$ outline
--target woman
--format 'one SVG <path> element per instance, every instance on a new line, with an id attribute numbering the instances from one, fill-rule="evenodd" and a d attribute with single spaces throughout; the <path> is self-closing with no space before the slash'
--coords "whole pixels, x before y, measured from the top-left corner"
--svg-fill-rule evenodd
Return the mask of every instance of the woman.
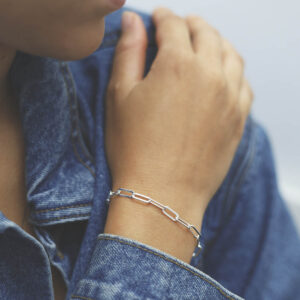
<path id="1" fill-rule="evenodd" d="M 0 299 L 239 299 L 243 297 L 251 299 L 295 299 L 299 288 L 299 240 L 292 221 L 278 193 L 270 148 L 263 130 L 248 116 L 253 95 L 243 75 L 243 62 L 232 46 L 201 18 L 193 16 L 182 19 L 166 9 L 157 9 L 153 15 L 154 28 L 149 17 L 128 12 L 123 15 L 120 38 L 121 9 L 106 19 L 107 30 L 104 37 L 104 16 L 122 7 L 124 0 L 101 0 L 85 2 L 75 0 L 45 1 L 31 0 L 23 1 L 0 1 L 1 81 L 1 147 L 0 224 Z M 115 192 L 120 188 L 130 189 L 170 208 L 161 211 L 156 207 L 117 195 L 106 202 L 110 190 Z M 199 256 L 191 256 L 198 249 L 195 238 L 201 230 L 206 241 Z M 289 246 L 280 248 L 282 235 Z M 179 216 L 188 226 L 178 223 Z"/>

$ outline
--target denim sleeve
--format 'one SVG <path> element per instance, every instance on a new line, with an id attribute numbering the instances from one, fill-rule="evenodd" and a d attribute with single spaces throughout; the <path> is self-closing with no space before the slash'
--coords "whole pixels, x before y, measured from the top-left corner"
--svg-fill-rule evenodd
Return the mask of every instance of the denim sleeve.
<path id="1" fill-rule="evenodd" d="M 242 299 L 229 291 L 223 287 L 217 282 L 201 271 L 186 263 L 168 254 L 141 242 L 116 235 L 103 233 L 98 236 L 96 245 L 88 268 L 85 274 L 78 284 L 76 290 L 71 299 L 103 299 L 107 300 L 114 299 L 202 299 L 208 300 L 227 299 Z"/>
<path id="2" fill-rule="evenodd" d="M 271 144 L 264 128 L 253 120 L 249 119 L 243 139 L 232 166 L 227 179 L 223 184 L 218 195 L 211 202 L 203 220 L 203 232 L 206 238 L 206 246 L 202 252 L 201 269 L 231 291 L 246 299 L 265 300 L 288 300 L 299 299 L 300 291 L 300 239 L 294 222 L 278 187 L 276 171 Z"/>

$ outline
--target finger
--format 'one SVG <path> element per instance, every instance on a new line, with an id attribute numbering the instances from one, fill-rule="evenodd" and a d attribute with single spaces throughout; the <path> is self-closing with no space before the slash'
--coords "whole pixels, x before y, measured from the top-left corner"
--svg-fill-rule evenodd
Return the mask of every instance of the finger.
<path id="1" fill-rule="evenodd" d="M 240 92 L 240 95 L 239 102 L 242 114 L 242 116 L 244 123 L 245 123 L 248 116 L 250 112 L 252 105 L 254 96 L 251 88 L 248 82 L 245 78 L 243 78 L 242 85 Z"/>
<path id="2" fill-rule="evenodd" d="M 220 34 L 211 26 L 203 19 L 197 16 L 191 16 L 186 17 L 186 21 L 188 25 L 191 36 L 193 49 L 199 57 L 211 64 L 212 62 L 216 63 L 220 66 L 222 66 L 222 40 Z"/>
<path id="3" fill-rule="evenodd" d="M 125 97 L 138 82 L 142 80 L 144 75 L 146 54 L 147 40 L 147 34 L 142 19 L 135 13 L 127 11 L 123 13 L 122 20 L 122 34 L 116 49 L 110 82 L 110 86 L 113 89 L 118 89 Z"/>
<path id="4" fill-rule="evenodd" d="M 165 48 L 172 49 L 183 49 L 187 50 L 192 51 L 192 47 L 191 43 L 190 34 L 186 23 L 184 19 L 179 17 L 172 13 L 173 12 L 166 8 L 156 8 L 153 13 L 153 20 L 156 27 L 156 39 L 159 49 Z"/>
<path id="5" fill-rule="evenodd" d="M 227 80 L 228 86 L 228 88 L 232 96 L 235 100 L 239 100 L 238 99 L 243 82 L 244 64 L 243 60 L 237 52 L 233 47 L 226 39 L 222 39 L 223 51 L 223 62 L 224 74 Z"/>

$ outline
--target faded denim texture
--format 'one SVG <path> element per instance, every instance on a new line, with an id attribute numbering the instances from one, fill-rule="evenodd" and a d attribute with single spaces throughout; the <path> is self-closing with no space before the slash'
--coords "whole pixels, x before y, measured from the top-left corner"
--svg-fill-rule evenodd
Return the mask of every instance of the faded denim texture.
<path id="1" fill-rule="evenodd" d="M 157 249 L 134 240 L 111 234 L 103 234 L 108 208 L 105 201 L 112 185 L 104 149 L 104 112 L 105 94 L 116 44 L 119 38 L 121 10 L 107 17 L 105 38 L 100 48 L 88 58 L 79 61 L 65 62 L 18 52 L 10 73 L 11 81 L 19 103 L 26 146 L 26 175 L 27 197 L 31 212 L 30 221 L 34 224 L 38 240 L 33 238 L 0 213 L 0 299 L 33 299 L 54 300 L 50 264 L 56 266 L 61 272 L 68 287 L 67 299 L 231 299 L 298 299 L 300 294 L 300 240 L 290 215 L 279 193 L 270 144 L 264 130 L 250 117 L 247 123 L 244 135 L 226 178 L 206 211 L 203 223 L 204 249 L 199 257 L 193 258 L 189 264 Z M 147 55 L 147 72 L 155 56 L 156 50 L 153 27 L 149 16 L 142 14 L 150 39 Z"/>

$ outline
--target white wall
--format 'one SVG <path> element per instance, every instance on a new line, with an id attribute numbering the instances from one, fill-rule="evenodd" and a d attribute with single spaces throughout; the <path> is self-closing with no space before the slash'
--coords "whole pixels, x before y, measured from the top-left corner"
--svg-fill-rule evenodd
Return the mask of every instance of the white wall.
<path id="1" fill-rule="evenodd" d="M 293 0 L 280 1 L 276 0 L 248 0 L 244 1 L 236 0 L 188 0 L 184 1 L 178 0 L 127 0 L 127 6 L 132 6 L 150 12 L 157 6 L 166 6 L 173 9 L 176 13 L 183 16 L 190 13 L 199 14 L 220 31 L 226 38 L 230 40 L 246 60 L 246 74 L 255 93 L 254 113 L 256 117 L 267 129 L 273 143 L 280 185 L 286 199 L 293 205 L 300 206 L 300 88 L 300 2 Z"/>

